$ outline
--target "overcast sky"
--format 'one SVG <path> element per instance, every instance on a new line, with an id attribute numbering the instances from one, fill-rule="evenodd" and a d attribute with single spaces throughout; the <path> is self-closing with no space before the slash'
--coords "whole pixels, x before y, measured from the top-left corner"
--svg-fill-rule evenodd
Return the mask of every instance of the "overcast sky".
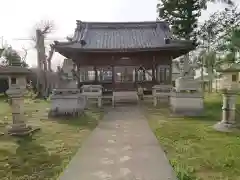
<path id="1" fill-rule="evenodd" d="M 0 37 L 3 36 L 4 41 L 20 52 L 22 47 L 29 49 L 27 59 L 27 63 L 31 66 L 36 66 L 37 62 L 36 57 L 36 52 L 32 41 L 19 39 L 30 39 L 34 32 L 33 28 L 36 23 L 42 20 L 53 20 L 55 24 L 55 30 L 49 38 L 62 41 L 67 36 L 73 34 L 75 27 L 76 20 L 89 21 L 152 21 L 156 20 L 156 8 L 157 0 L 66 0 L 43 0 L 39 1 L 35 0 L 6 0 L 1 2 L 0 19 L 1 23 L 0 32 Z M 210 4 L 208 10 L 203 12 L 201 19 L 201 21 L 207 19 L 210 14 L 225 7 L 223 4 Z M 64 58 L 57 53 L 55 53 L 53 59 L 53 65 L 55 67 L 61 63 Z M 46 42 L 50 43 L 51 41 Z"/>

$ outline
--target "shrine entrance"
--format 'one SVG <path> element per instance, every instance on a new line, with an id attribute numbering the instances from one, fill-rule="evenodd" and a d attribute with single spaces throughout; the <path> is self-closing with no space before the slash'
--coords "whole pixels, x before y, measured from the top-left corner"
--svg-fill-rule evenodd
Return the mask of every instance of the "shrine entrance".
<path id="1" fill-rule="evenodd" d="M 118 66 L 114 67 L 114 77 L 115 83 L 114 87 L 115 91 L 134 91 L 136 90 L 135 75 L 135 66 Z"/>
<path id="2" fill-rule="evenodd" d="M 128 91 L 136 90 L 140 86 L 146 88 L 151 88 L 154 83 L 153 82 L 153 78 L 152 69 L 147 69 L 147 71 L 144 67 L 140 66 L 121 66 L 123 67 L 118 66 L 120 67 L 115 67 L 115 71 L 114 69 L 115 75 L 115 89 L 116 91 L 121 90 L 130 90 Z"/>
<path id="3" fill-rule="evenodd" d="M 145 89 L 145 91 L 151 91 L 152 86 L 157 82 L 154 75 L 153 74 L 153 69 L 149 68 L 146 68 L 142 66 L 122 66 L 118 65 L 120 66 L 84 66 L 80 68 L 79 69 L 80 79 L 80 83 L 81 85 L 86 84 L 100 84 L 104 87 L 103 92 L 107 94 L 108 94 L 114 91 L 137 91 L 137 87 L 141 87 Z M 155 70 L 154 73 L 156 74 Z"/>

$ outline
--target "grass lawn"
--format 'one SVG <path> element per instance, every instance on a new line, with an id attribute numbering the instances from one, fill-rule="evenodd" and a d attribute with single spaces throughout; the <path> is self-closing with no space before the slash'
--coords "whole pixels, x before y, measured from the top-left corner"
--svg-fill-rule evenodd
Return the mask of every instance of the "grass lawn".
<path id="1" fill-rule="evenodd" d="M 240 130 L 233 133 L 224 133 L 216 132 L 212 127 L 217 121 L 221 120 L 221 96 L 216 94 L 206 95 L 205 99 L 206 117 L 196 118 L 174 118 L 169 116 L 169 110 L 165 107 L 153 108 L 152 105 L 146 106 L 146 115 L 149 120 L 150 125 L 167 155 L 177 174 L 179 180 L 194 180 L 198 179 L 209 180 L 240 180 Z"/>
<path id="2" fill-rule="evenodd" d="M 80 146 L 83 141 L 97 125 L 98 121 L 104 113 L 97 109 L 87 110 L 85 114 L 82 117 L 73 119 L 65 119 L 59 120 L 47 118 L 46 108 L 49 108 L 49 103 L 43 101 L 35 102 L 31 100 L 26 100 L 25 105 L 25 116 L 28 123 L 33 126 L 41 127 L 41 130 L 37 132 L 32 137 L 24 138 L 16 138 L 8 136 L 0 136 L 0 180 L 52 180 L 56 179 L 70 160 Z M 3 132 L 6 125 L 11 123 L 10 110 L 7 103 L 5 103 L 1 98 L 0 103 L 0 131 Z M 6 116 L 9 118 L 4 118 Z"/>

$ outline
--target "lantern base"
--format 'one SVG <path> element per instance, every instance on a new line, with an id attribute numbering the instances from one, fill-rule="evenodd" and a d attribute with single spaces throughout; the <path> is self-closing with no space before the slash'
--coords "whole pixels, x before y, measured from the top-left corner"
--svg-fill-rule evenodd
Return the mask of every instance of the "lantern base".
<path id="1" fill-rule="evenodd" d="M 11 125 L 11 126 L 7 128 L 7 133 L 12 136 L 27 136 L 34 133 L 35 132 L 41 129 L 39 128 L 34 128 L 30 126 L 27 126 L 23 124 L 19 125 L 20 124 L 15 124 Z"/>
<path id="2" fill-rule="evenodd" d="M 204 105 L 202 93 L 198 92 L 189 93 L 187 92 L 172 92 L 170 97 L 170 101 L 171 109 L 172 113 L 176 116 L 187 116 L 191 117 L 200 116 L 204 115 Z"/>
<path id="3" fill-rule="evenodd" d="M 229 123 L 225 121 L 220 121 L 222 122 L 219 122 L 213 126 L 214 129 L 221 132 L 231 132 L 238 127 L 236 126 L 238 125 L 231 123 Z"/>

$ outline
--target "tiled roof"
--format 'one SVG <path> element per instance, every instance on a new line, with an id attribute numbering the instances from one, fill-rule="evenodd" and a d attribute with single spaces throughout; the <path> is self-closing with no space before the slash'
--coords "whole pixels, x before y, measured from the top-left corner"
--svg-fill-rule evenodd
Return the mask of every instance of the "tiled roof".
<path id="1" fill-rule="evenodd" d="M 170 39 L 171 35 L 168 23 L 162 21 L 148 22 L 135 22 L 117 23 L 85 22 L 77 21 L 77 27 L 74 34 L 73 38 L 71 38 L 69 42 L 62 43 L 58 42 L 55 43 L 56 49 L 61 48 L 66 48 L 88 50 L 122 50 L 122 51 L 134 49 L 140 49 L 163 48 L 180 46 L 184 47 L 187 45 L 174 41 L 170 41 L 170 45 L 166 43 L 166 39 Z M 192 43 L 189 44 L 192 45 Z"/>

